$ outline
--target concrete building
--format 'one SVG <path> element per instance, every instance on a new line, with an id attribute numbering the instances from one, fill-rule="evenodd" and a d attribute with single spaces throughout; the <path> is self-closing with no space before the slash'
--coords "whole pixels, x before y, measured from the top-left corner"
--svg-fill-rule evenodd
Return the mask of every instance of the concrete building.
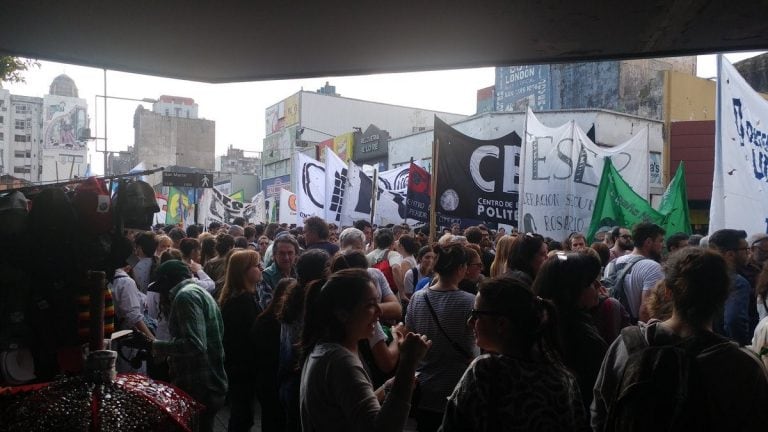
<path id="1" fill-rule="evenodd" d="M 215 122 L 210 120 L 172 116 L 147 110 L 140 106 L 136 110 L 134 116 L 134 128 L 135 132 L 134 147 L 135 160 L 137 164 L 143 162 L 146 169 L 151 169 L 160 167 L 179 166 L 202 169 L 211 173 L 215 168 Z M 150 184 L 157 185 L 161 183 L 162 173 L 155 173 L 150 178 Z"/>
<path id="2" fill-rule="evenodd" d="M 262 155 L 265 190 L 280 190 L 273 184 L 290 185 L 291 157 L 295 152 L 304 152 L 312 157 L 316 156 L 316 145 L 331 138 L 350 133 L 357 129 L 361 132 L 372 124 L 394 137 L 406 135 L 432 128 L 434 114 L 453 123 L 467 117 L 462 115 L 341 97 L 336 92 L 335 87 L 327 84 L 317 92 L 300 91 L 266 109 L 266 131 Z M 375 158 L 377 162 L 381 162 L 381 155 L 376 154 Z"/>
<path id="3" fill-rule="evenodd" d="M 161 95 L 157 101 L 153 105 L 153 112 L 166 116 L 181 117 L 191 119 L 198 119 L 198 104 L 196 104 L 192 98 L 165 95 Z"/>
<path id="4" fill-rule="evenodd" d="M 673 71 L 693 76 L 696 74 L 696 56 L 657 59 L 649 59 L 501 67 L 496 68 L 495 100 L 495 111 L 523 111 L 527 105 L 535 111 L 571 109 L 605 109 L 657 120 L 663 120 L 664 71 Z"/>
<path id="5" fill-rule="evenodd" d="M 244 150 L 234 148 L 230 144 L 226 155 L 217 156 L 215 162 L 215 172 L 225 174 L 223 173 L 246 175 L 260 175 L 261 165 L 261 158 L 258 156 L 246 156 Z"/>
<path id="6" fill-rule="evenodd" d="M 0 89 L 0 175 L 7 174 L 33 183 L 62 181 L 84 175 L 87 168 L 87 130 L 89 121 L 86 101 L 78 96 L 77 87 L 72 79 L 65 75 L 58 75 L 50 85 L 49 94 L 39 97 L 12 95 L 8 90 Z"/>

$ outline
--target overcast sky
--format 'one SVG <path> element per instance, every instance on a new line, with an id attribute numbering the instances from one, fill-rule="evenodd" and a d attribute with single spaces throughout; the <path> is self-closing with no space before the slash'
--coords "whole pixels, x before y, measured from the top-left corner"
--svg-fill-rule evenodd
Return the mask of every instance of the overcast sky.
<path id="1" fill-rule="evenodd" d="M 459 70 L 273 81 L 227 84 L 211 84 L 163 78 L 112 71 L 107 71 L 106 95 L 139 99 L 148 98 L 155 99 L 164 94 L 193 98 L 199 106 L 199 116 L 216 122 L 216 156 L 224 154 L 229 145 L 248 151 L 261 151 L 265 130 L 264 109 L 300 90 L 316 91 L 328 81 L 341 96 L 440 111 L 470 115 L 475 113 L 477 90 L 494 84 L 494 68 L 480 68 Z M 104 137 L 104 99 L 95 96 L 104 94 L 104 70 L 52 62 L 41 62 L 41 67 L 25 73 L 25 84 L 3 84 L 13 94 L 40 97 L 48 93 L 51 81 L 62 72 L 74 80 L 79 90 L 79 96 L 87 100 L 92 136 Z M 107 110 L 108 124 L 108 151 L 124 150 L 133 143 L 133 114 L 139 102 L 116 100 L 108 100 Z M 709 78 L 716 75 L 714 55 L 698 57 L 698 76 Z M 94 144 L 89 144 L 93 172 L 102 173 L 102 155 L 94 152 Z M 725 55 L 732 62 L 758 54 L 753 52 Z M 99 150 L 103 150 L 103 141 L 97 141 Z M 151 109 L 151 103 L 144 103 L 146 109 Z"/>

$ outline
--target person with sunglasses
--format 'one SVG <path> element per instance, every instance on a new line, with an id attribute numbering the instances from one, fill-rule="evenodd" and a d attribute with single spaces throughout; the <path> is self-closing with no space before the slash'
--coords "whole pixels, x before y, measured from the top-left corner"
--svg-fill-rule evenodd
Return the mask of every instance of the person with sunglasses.
<path id="1" fill-rule="evenodd" d="M 442 423 L 442 432 L 460 431 L 580 431 L 589 430 L 577 380 L 560 361 L 557 333 L 558 313 L 553 303 L 534 295 L 527 284 L 518 278 L 501 276 L 482 281 L 467 323 L 473 330 L 477 343 L 486 353 L 472 362 L 449 397 Z"/>

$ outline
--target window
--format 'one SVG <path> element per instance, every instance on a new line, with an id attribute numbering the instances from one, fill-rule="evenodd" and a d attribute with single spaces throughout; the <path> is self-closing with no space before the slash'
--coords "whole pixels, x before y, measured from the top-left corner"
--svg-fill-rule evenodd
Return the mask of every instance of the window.
<path id="1" fill-rule="evenodd" d="M 23 130 L 26 128 L 26 124 L 25 120 L 21 119 L 16 119 L 15 122 L 15 129 L 18 130 Z"/>
<path id="2" fill-rule="evenodd" d="M 27 136 L 25 135 L 20 135 L 16 134 L 18 135 L 14 135 L 14 141 L 17 142 L 27 142 Z"/>
<path id="3" fill-rule="evenodd" d="M 14 173 L 31 173 L 31 168 L 28 164 L 27 166 L 14 166 Z"/>
<path id="4" fill-rule="evenodd" d="M 60 158 L 60 162 L 63 163 L 82 163 L 84 159 L 84 157 L 83 156 L 71 155 L 61 155 Z"/>
<path id="5" fill-rule="evenodd" d="M 188 118 L 189 120 L 190 116 L 189 110 L 186 110 L 186 118 Z M 0 122 L 1 124 L 1 120 Z"/>
<path id="6" fill-rule="evenodd" d="M 165 110 L 165 116 L 169 116 L 169 110 L 167 107 Z"/>
<path id="7" fill-rule="evenodd" d="M 177 117 L 181 117 L 181 108 L 174 108 L 176 118 Z"/>
<path id="8" fill-rule="evenodd" d="M 0 116 L 0 124 L 4 124 L 4 116 Z"/>
<path id="9" fill-rule="evenodd" d="M 4 132 L 0 132 L 0 141 L 4 141 Z"/>
<path id="10" fill-rule="evenodd" d="M 14 157 L 19 158 L 31 158 L 31 150 L 15 150 L 14 153 Z"/>
<path id="11" fill-rule="evenodd" d="M 16 105 L 15 106 L 15 112 L 18 114 L 25 114 L 29 112 L 30 110 L 28 105 L 24 104 L 18 104 Z"/>

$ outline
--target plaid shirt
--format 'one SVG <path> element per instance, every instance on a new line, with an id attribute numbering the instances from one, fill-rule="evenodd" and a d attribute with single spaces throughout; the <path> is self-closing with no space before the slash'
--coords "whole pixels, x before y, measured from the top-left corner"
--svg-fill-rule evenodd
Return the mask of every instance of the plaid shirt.
<path id="1" fill-rule="evenodd" d="M 180 283 L 170 291 L 171 305 L 169 320 L 169 329 L 171 336 L 170 341 L 155 341 L 153 345 L 153 353 L 160 358 L 169 357 L 169 363 L 174 384 L 198 400 L 205 400 L 213 394 L 226 395 L 228 383 L 224 367 L 224 353 L 222 341 L 223 333 L 223 323 L 219 307 L 207 291 L 194 283 L 194 280 L 187 280 Z"/>

